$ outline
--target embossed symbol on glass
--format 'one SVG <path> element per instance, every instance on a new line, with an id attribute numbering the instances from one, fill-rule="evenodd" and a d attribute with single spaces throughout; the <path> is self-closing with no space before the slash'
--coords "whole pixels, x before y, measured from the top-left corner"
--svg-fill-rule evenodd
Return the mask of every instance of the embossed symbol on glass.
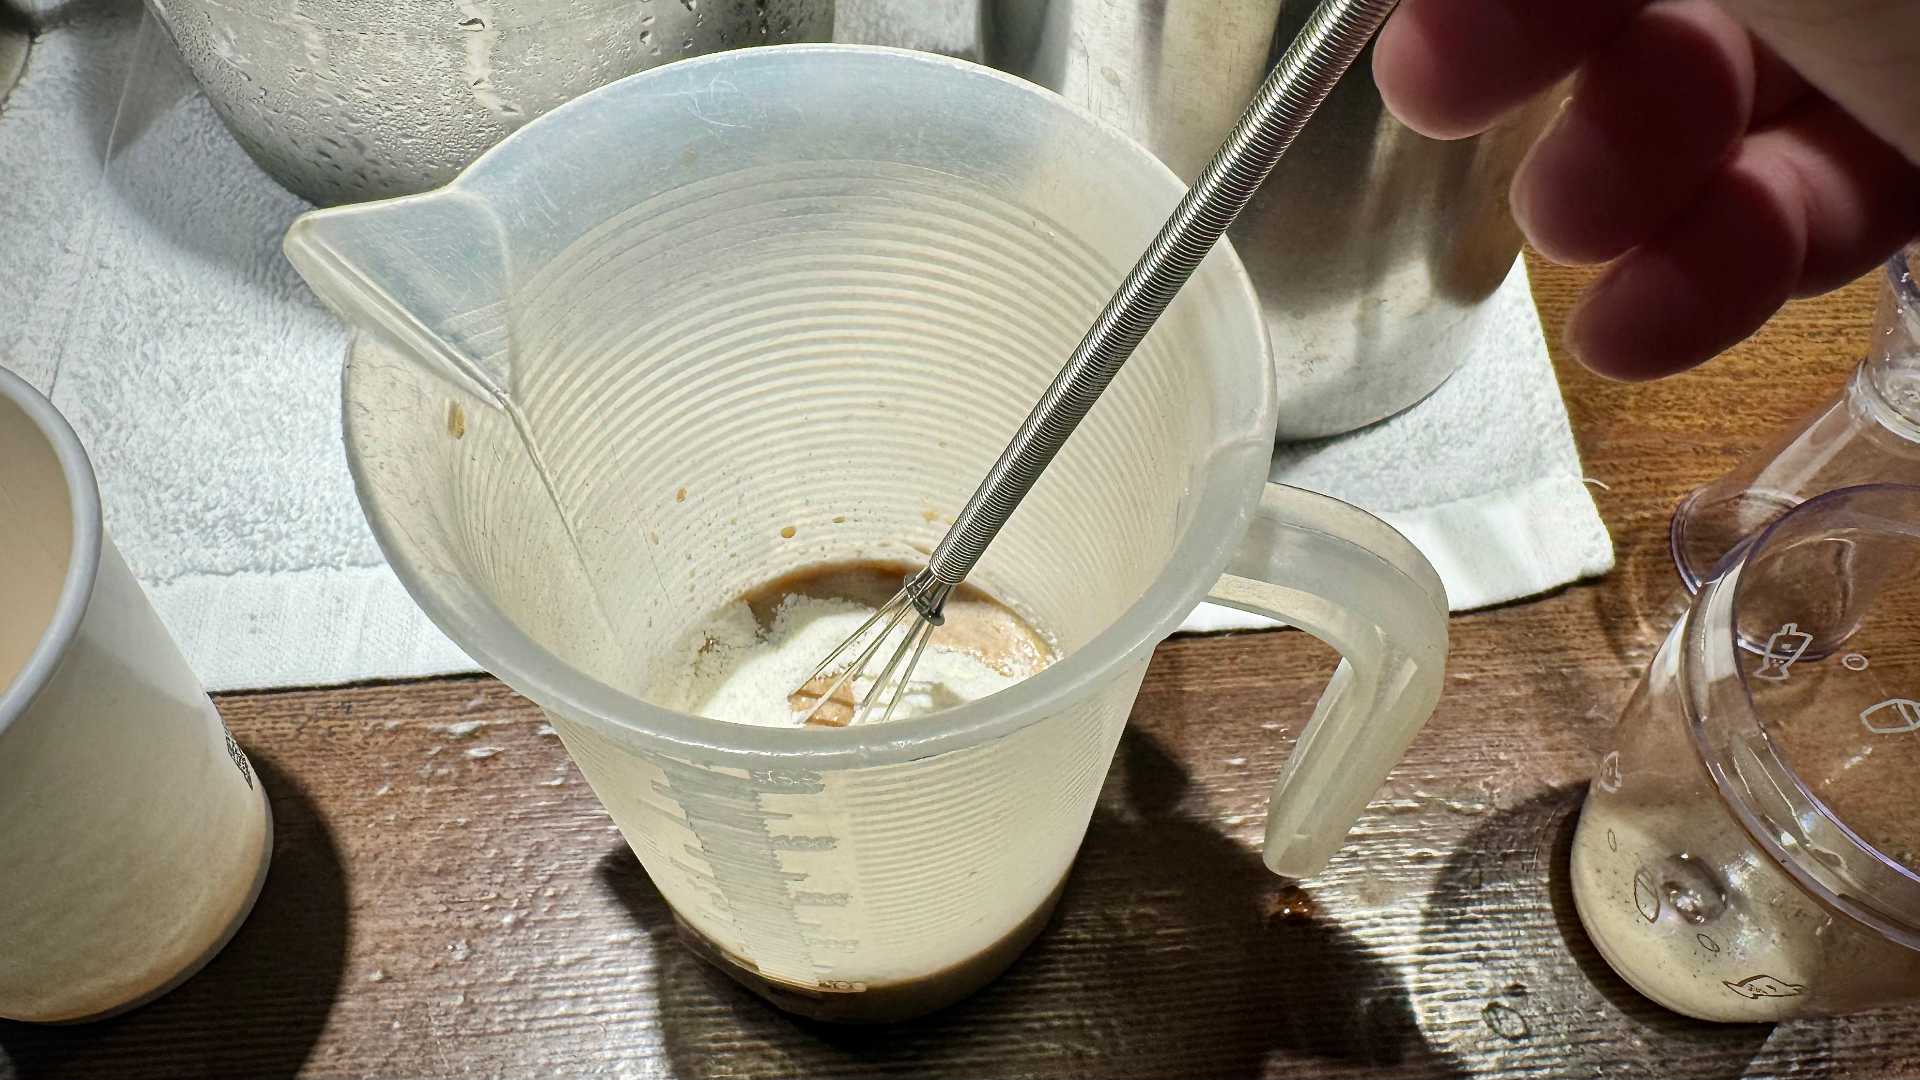
<path id="1" fill-rule="evenodd" d="M 1860 719 L 1869 732 L 1876 734 L 1899 734 L 1920 730 L 1920 702 L 1903 698 L 1892 698 L 1881 702 L 1861 712 Z"/>
<path id="2" fill-rule="evenodd" d="M 1802 657 L 1811 643 L 1812 636 L 1800 630 L 1795 622 L 1786 622 L 1769 637 L 1763 653 L 1760 666 L 1754 673 L 1756 678 L 1783 683 L 1788 677 L 1791 666 Z"/>
<path id="3" fill-rule="evenodd" d="M 1802 984 L 1788 983 L 1768 975 L 1761 974 L 1738 981 L 1724 981 L 1723 985 L 1732 992 L 1750 1000 L 1800 996 L 1808 988 Z"/>

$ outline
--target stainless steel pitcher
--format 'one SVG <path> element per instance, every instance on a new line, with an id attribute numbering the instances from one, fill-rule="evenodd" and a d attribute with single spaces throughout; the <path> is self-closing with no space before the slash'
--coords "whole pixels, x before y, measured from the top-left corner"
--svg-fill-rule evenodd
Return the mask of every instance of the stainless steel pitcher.
<path id="1" fill-rule="evenodd" d="M 539 114 L 614 79 L 682 58 L 745 45 L 830 39 L 834 0 L 375 0 L 145 0 L 170 35 L 224 123 L 260 166 L 296 194 L 323 205 L 414 193 L 443 185 L 488 147 Z"/>
<path id="2" fill-rule="evenodd" d="M 1278 438 L 1299 439 L 1337 434 L 1369 424 L 1416 403 L 1443 383 L 1463 361 L 1485 301 L 1507 275 L 1522 242 L 1506 205 L 1510 177 L 1549 109 L 1546 101 L 1492 133 L 1473 139 L 1446 143 L 1418 136 L 1389 116 L 1363 64 L 1357 63 L 1229 234 L 1262 296 L 1273 341 L 1282 402 Z M 988 63 L 1053 89 L 1131 133 L 1190 183 L 1227 132 L 1271 64 L 1313 10 L 1310 0 L 983 0 L 981 38 Z"/>

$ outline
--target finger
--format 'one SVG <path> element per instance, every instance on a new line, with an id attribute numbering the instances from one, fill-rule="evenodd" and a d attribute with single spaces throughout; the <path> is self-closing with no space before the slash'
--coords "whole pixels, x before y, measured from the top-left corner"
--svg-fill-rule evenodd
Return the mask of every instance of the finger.
<path id="1" fill-rule="evenodd" d="M 1623 380 L 1651 380 L 1695 366 L 1749 335 L 1789 298 L 1798 280 L 1806 243 L 1804 213 L 1784 202 L 1777 175 L 1744 150 L 1709 183 L 1693 207 L 1656 238 L 1628 253 L 1607 269 L 1578 302 L 1569 318 L 1567 337 L 1581 361 L 1600 374 Z"/>
<path id="2" fill-rule="evenodd" d="M 1376 42 L 1373 63 L 1375 79 L 1389 109 L 1412 129 L 1434 138 L 1459 138 L 1483 132 L 1506 113 L 1573 72 L 1586 57 L 1613 37 L 1647 0 L 1582 0 L 1576 3 L 1542 3 L 1537 0 L 1403 0 Z"/>
<path id="3" fill-rule="evenodd" d="M 1610 260 L 1654 234 L 1663 224 L 1693 203 L 1746 134 L 1755 91 L 1756 70 L 1752 38 L 1710 0 L 1661 0 L 1650 5 L 1584 66 L 1567 109 L 1535 146 L 1516 175 L 1512 191 L 1514 216 L 1536 248 L 1556 262 L 1590 263 Z"/>
<path id="4" fill-rule="evenodd" d="M 1768 130 L 1750 137 L 1692 208 L 1655 239 L 1622 257 L 1590 288 L 1569 319 L 1568 336 L 1578 356 L 1595 371 L 1625 380 L 1655 378 L 1691 367 L 1724 350 L 1759 327 L 1787 298 L 1828 290 L 1856 278 L 1920 232 L 1920 170 L 1830 102 L 1814 100 Z"/>
<path id="5" fill-rule="evenodd" d="M 1814 295 L 1847 284 L 1889 256 L 1897 247 L 1920 233 L 1920 170 L 1895 149 L 1869 132 L 1840 107 L 1823 99 L 1814 99 L 1748 140 L 1751 157 L 1784 199 L 1806 208 L 1806 251 L 1794 293 L 1798 296 Z"/>
<path id="6" fill-rule="evenodd" d="M 1769 45 L 1749 35 L 1754 51 L 1755 83 L 1751 113 L 1750 126 L 1756 127 L 1771 123 L 1810 95 L 1816 93 L 1791 65 L 1787 64 Z"/>
<path id="7" fill-rule="evenodd" d="M 1920 109 L 1914 109 L 1913 73 L 1920 64 L 1920 4 L 1905 0 L 1854 0 L 1819 3 L 1790 0 L 1723 0 L 1729 10 L 1759 38 L 1767 42 L 1822 95 L 1840 104 L 1856 121 L 1879 138 L 1903 151 L 1908 160 L 1920 163 Z"/>

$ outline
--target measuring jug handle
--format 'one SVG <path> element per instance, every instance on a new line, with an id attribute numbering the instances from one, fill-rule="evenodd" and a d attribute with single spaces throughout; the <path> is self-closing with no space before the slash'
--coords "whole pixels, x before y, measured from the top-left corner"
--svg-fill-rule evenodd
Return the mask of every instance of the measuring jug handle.
<path id="1" fill-rule="evenodd" d="M 1309 877 L 1322 869 L 1431 713 L 1441 692 L 1447 648 L 1447 599 L 1438 574 L 1413 545 L 1384 522 L 1348 504 L 1318 494 L 1270 483 L 1266 486 L 1244 540 L 1208 596 L 1212 602 L 1277 619 L 1306 631 L 1337 649 L 1342 658 L 1271 793 L 1263 860 L 1272 871 L 1290 877 Z"/>

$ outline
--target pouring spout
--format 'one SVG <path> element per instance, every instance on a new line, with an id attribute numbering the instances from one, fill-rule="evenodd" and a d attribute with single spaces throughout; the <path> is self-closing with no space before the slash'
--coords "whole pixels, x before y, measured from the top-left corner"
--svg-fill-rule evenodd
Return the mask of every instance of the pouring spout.
<path id="1" fill-rule="evenodd" d="M 428 370 L 502 409 L 509 404 L 506 243 L 500 222 L 486 204 L 454 187 L 426 194 L 310 212 L 294 220 L 282 245 L 287 258 L 325 304 L 356 329 L 385 337 Z"/>

